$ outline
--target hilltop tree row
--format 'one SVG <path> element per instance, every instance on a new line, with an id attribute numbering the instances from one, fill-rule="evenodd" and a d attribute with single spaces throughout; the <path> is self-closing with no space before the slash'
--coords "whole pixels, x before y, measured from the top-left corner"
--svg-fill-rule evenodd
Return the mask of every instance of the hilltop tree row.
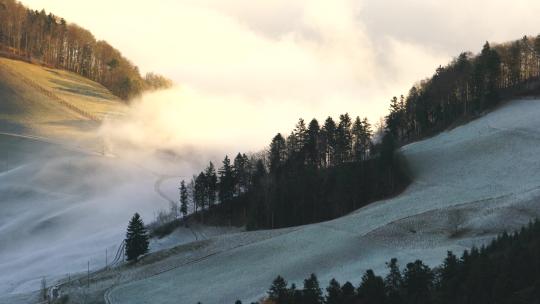
<path id="1" fill-rule="evenodd" d="M 516 97 L 525 94 L 538 93 L 540 84 L 540 35 L 534 38 L 524 37 L 520 40 L 492 46 L 487 41 L 478 56 L 467 52 L 461 54 L 445 66 L 440 66 L 432 77 L 420 82 L 412 87 L 406 96 L 393 97 L 390 102 L 390 113 L 386 118 L 386 122 L 390 135 L 401 144 L 413 141 L 436 133 L 458 122 L 476 117 L 486 110 L 494 107 L 502 100 Z"/>
<path id="2" fill-rule="evenodd" d="M 170 87 L 172 82 L 162 76 L 151 73 L 142 78 L 137 67 L 127 59 L 117 50 L 105 41 L 97 41 L 91 32 L 52 14 L 47 14 L 44 10 L 38 11 L 29 9 L 17 1 L 13 0 L 0 0 L 0 55 L 22 60 L 39 63 L 74 72 L 102 84 L 114 94 L 123 99 L 127 100 L 138 95 L 145 90 L 152 90 Z"/>
<path id="3" fill-rule="evenodd" d="M 204 211 L 200 214 L 203 221 L 206 210 L 214 210 L 223 218 L 239 218 L 252 229 L 285 227 L 321 221 L 341 216 L 366 204 L 402 189 L 407 180 L 396 165 L 393 156 L 393 146 L 385 142 L 374 145 L 372 141 L 372 128 L 368 120 L 357 118 L 352 120 L 348 114 L 342 114 L 337 123 L 329 116 L 321 127 L 316 119 L 311 120 L 307 126 L 301 118 L 294 129 L 287 137 L 277 134 L 272 140 L 267 151 L 250 157 L 240 153 L 232 160 L 226 155 L 220 167 L 216 169 L 213 163 L 193 178 L 190 184 L 190 195 L 195 207 L 195 212 Z"/>

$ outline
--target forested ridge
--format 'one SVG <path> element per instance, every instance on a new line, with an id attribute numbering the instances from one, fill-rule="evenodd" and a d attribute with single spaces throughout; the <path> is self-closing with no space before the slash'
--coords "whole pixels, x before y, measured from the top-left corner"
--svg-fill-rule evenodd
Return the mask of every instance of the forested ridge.
<path id="1" fill-rule="evenodd" d="M 518 40 L 491 46 L 487 41 L 479 54 L 475 55 L 469 52 L 462 53 L 447 65 L 438 67 L 433 76 L 414 85 L 407 94 L 392 98 L 390 104 L 390 112 L 386 119 L 387 129 L 390 135 L 398 142 L 402 144 L 435 134 L 449 127 L 458 122 L 473 118 L 485 111 L 499 104 L 501 100 L 509 99 L 528 94 L 535 94 L 539 93 L 540 69 L 540 35 L 534 38 L 525 36 Z"/>
<path id="2" fill-rule="evenodd" d="M 232 160 L 226 157 L 218 170 L 213 164 L 192 179 L 187 195 L 194 204 L 196 211 L 209 210 L 223 217 L 243 216 L 249 228 L 273 228 L 304 224 L 326 220 L 341 216 L 370 202 L 396 193 L 407 185 L 407 180 L 394 155 L 394 150 L 401 145 L 433 135 L 454 125 L 476 117 L 496 106 L 503 100 L 539 92 L 540 82 L 540 35 L 534 38 L 524 37 L 518 40 L 493 46 L 486 42 L 479 54 L 462 53 L 447 65 L 438 67 L 433 76 L 414 85 L 406 96 L 391 98 L 389 113 L 385 118 L 381 140 L 374 144 L 372 127 L 367 119 L 356 118 L 354 122 L 348 114 L 341 115 L 336 123 L 330 116 L 321 126 L 315 118 L 307 124 L 301 119 L 289 135 L 276 134 L 266 151 L 250 157 L 240 153 Z"/>
<path id="3" fill-rule="evenodd" d="M 165 223 L 175 218 L 181 213 L 187 216 L 190 201 L 194 207 L 193 216 L 204 222 L 211 217 L 221 219 L 221 223 L 232 223 L 245 226 L 249 229 L 278 228 L 313 223 L 340 217 L 371 202 L 397 193 L 406 187 L 408 180 L 394 155 L 394 143 L 385 139 L 377 143 L 372 142 L 373 130 L 367 118 L 356 117 L 353 121 L 348 114 L 342 114 L 337 122 L 329 116 L 321 126 L 315 118 L 307 124 L 300 118 L 293 131 L 287 136 L 278 134 L 272 138 L 268 149 L 260 153 L 249 156 L 239 153 L 232 159 L 226 156 L 220 165 L 216 167 L 211 161 L 206 169 L 193 177 L 191 181 L 181 181 L 179 205 L 173 204 L 169 216 L 163 213 L 158 216 L 158 223 Z M 160 226 L 153 234 L 160 236 L 172 231 L 175 224 Z"/>
<path id="4" fill-rule="evenodd" d="M 91 32 L 73 23 L 67 23 L 64 19 L 44 11 L 31 10 L 16 0 L 0 0 L 0 56 L 41 64 L 74 72 L 102 84 L 118 97 L 127 100 L 138 95 L 144 91 L 170 87 L 173 83 L 164 77 L 153 73 L 148 73 L 143 77 L 136 66 L 126 58 L 120 52 L 105 41 L 97 40 Z"/>

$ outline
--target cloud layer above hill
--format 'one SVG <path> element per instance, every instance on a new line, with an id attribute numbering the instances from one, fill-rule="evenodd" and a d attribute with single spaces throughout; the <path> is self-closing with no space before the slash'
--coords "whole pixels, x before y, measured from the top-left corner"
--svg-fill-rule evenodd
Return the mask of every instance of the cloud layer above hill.
<path id="1" fill-rule="evenodd" d="M 264 130 L 243 140 L 258 143 L 258 137 L 269 137 L 268 127 L 275 131 L 289 131 L 298 117 L 323 119 L 327 116 L 347 112 L 376 120 L 386 113 L 389 99 L 394 95 L 404 94 L 414 82 L 431 75 L 437 66 L 443 64 L 463 50 L 478 51 L 484 41 L 503 41 L 527 34 L 536 34 L 540 21 L 534 14 L 540 7 L 536 1 L 514 1 L 511 5 L 501 0 L 458 1 L 340 0 L 255 1 L 243 0 L 163 0 L 151 2 L 143 1 L 23 0 L 27 4 L 36 9 L 44 8 L 88 28 L 100 39 L 105 39 L 118 48 L 145 71 L 153 70 L 173 78 L 186 92 L 176 97 L 169 93 L 167 105 L 175 108 L 159 110 L 172 113 L 181 108 L 186 117 L 203 115 L 198 108 L 187 108 L 172 101 L 185 99 L 187 95 L 198 96 L 203 101 L 192 100 L 191 103 L 204 104 L 209 100 L 221 104 L 206 111 L 226 110 L 233 118 L 251 122 L 250 130 Z M 223 125 L 213 124 L 206 132 L 216 134 L 213 140 L 222 138 Z M 261 110 L 266 111 L 266 119 L 258 119 Z M 239 128 L 225 128 L 229 133 Z"/>

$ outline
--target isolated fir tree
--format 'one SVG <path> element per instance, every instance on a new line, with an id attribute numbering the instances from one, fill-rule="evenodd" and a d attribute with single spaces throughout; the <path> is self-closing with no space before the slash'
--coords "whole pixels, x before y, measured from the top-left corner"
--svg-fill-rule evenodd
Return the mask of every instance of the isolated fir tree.
<path id="1" fill-rule="evenodd" d="M 139 214 L 135 213 L 129 223 L 127 230 L 125 242 L 125 254 L 128 261 L 136 261 L 139 256 L 146 254 L 149 250 L 149 239 L 147 231 L 141 218 Z"/>
<path id="2" fill-rule="evenodd" d="M 188 192 L 184 180 L 181 181 L 180 190 L 180 211 L 184 218 L 187 214 L 188 210 L 187 211 L 188 197 Z"/>

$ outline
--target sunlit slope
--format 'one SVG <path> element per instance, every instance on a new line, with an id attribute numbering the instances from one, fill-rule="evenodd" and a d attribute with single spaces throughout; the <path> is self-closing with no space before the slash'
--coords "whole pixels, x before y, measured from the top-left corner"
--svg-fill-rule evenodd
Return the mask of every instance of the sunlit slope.
<path id="1" fill-rule="evenodd" d="M 107 301 L 113 303 L 206 303 L 232 303 L 238 298 L 248 302 L 262 296 L 278 273 L 298 284 L 312 272 L 318 273 L 324 286 L 333 275 L 341 281 L 350 280 L 356 284 L 365 270 L 371 267 L 380 272 L 384 270 L 384 262 L 393 257 L 399 257 L 401 264 L 420 258 L 432 265 L 440 263 L 447 250 L 461 251 L 474 245 L 480 245 L 504 230 L 516 229 L 540 214 L 540 101 L 531 99 L 512 102 L 480 119 L 430 139 L 403 147 L 402 152 L 413 174 L 413 184 L 402 194 L 395 198 L 375 203 L 340 219 L 267 234 L 261 238 L 259 232 L 240 233 L 234 237 L 239 246 L 230 246 L 231 241 L 219 236 L 200 248 L 185 255 L 181 262 L 171 259 L 165 261 L 171 270 L 146 278 L 142 275 L 135 276 L 136 280 L 117 285 L 105 293 Z"/>
<path id="2" fill-rule="evenodd" d="M 99 126 L 99 121 L 108 116 L 122 115 L 125 110 L 125 105 L 102 86 L 85 78 L 70 72 L 44 67 L 23 62 L 0 58 L 0 132 L 7 132 L 43 136 L 49 138 L 73 140 L 80 136 L 89 136 L 88 131 Z"/>

